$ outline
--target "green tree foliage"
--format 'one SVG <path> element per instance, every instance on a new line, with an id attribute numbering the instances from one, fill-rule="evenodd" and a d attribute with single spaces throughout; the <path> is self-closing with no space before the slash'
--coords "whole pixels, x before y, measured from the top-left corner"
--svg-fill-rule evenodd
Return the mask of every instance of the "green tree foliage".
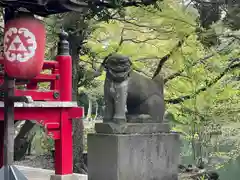
<path id="1" fill-rule="evenodd" d="M 173 118 L 180 124 L 183 124 L 188 129 L 182 128 L 189 136 L 195 149 L 194 158 L 202 157 L 204 153 L 203 147 L 208 147 L 209 138 L 212 138 L 210 134 L 216 134 L 216 124 L 222 126 L 230 122 L 236 122 L 240 120 L 239 109 L 240 109 L 239 98 L 240 93 L 239 86 L 239 69 L 240 65 L 239 56 L 239 40 L 237 32 L 229 29 L 229 27 L 224 25 L 223 21 L 213 21 L 212 28 L 206 31 L 203 26 L 198 24 L 199 15 L 197 9 L 190 6 L 187 8 L 176 1 L 170 0 L 166 0 L 157 4 L 160 10 L 154 6 L 135 8 L 127 8 L 125 12 L 125 17 L 123 18 L 118 15 L 114 16 L 109 22 L 100 22 L 94 26 L 99 26 L 91 34 L 86 45 L 91 52 L 81 57 L 89 67 L 96 67 L 107 54 L 114 52 L 122 53 L 129 56 L 133 62 L 133 66 L 135 70 L 151 78 L 156 74 L 161 73 L 165 80 L 165 100 L 167 104 L 167 111 L 173 114 Z M 217 43 L 212 43 L 209 39 L 213 35 L 206 35 L 205 39 L 208 40 L 208 47 L 200 37 L 210 31 L 221 40 Z M 196 144 L 195 135 L 197 134 L 200 150 Z M 174 130 L 179 129 L 175 125 Z"/>
<path id="2" fill-rule="evenodd" d="M 213 31 L 214 27 L 212 25 L 217 22 L 221 22 L 226 26 L 232 30 L 239 30 L 240 26 L 239 22 L 240 18 L 240 5 L 239 1 L 231 0 L 226 1 L 220 0 L 194 0 L 189 3 L 192 5 L 198 10 L 199 14 L 199 23 L 205 30 L 205 31 L 202 35 L 200 32 L 200 39 L 203 44 L 208 47 L 213 45 L 217 45 L 218 44 L 220 40 L 216 33 Z"/>
<path id="3" fill-rule="evenodd" d="M 239 2 L 233 1 L 227 4 L 223 1 L 213 0 L 209 1 L 197 0 L 189 1 L 185 0 L 141 1 L 122 1 L 116 0 L 109 4 L 100 3 L 89 8 L 83 8 L 81 13 L 67 13 L 59 15 L 54 15 L 44 19 L 48 34 L 47 38 L 46 53 L 47 59 L 55 59 L 58 39 L 57 34 L 63 27 L 69 34 L 70 51 L 73 61 L 73 99 L 80 102 L 82 93 L 92 101 L 97 102 L 102 101 L 104 74 L 94 80 L 92 73 L 109 53 L 116 52 L 129 56 L 133 62 L 133 69 L 150 78 L 160 74 L 164 77 L 165 89 L 165 99 L 168 111 L 173 121 L 173 130 L 181 131 L 191 143 L 195 159 L 209 156 L 206 150 L 212 143 L 212 135 L 222 133 L 221 127 L 232 122 L 238 123 L 240 117 L 239 110 L 240 106 L 239 99 L 240 92 L 239 81 L 240 74 L 239 69 L 240 64 L 239 57 L 240 49 L 239 22 Z M 81 125 L 77 119 L 74 123 L 74 146 L 74 171 L 86 173 L 87 169 L 82 162 L 81 155 L 83 148 L 81 142 Z M 237 157 L 238 143 L 234 141 L 234 151 Z M 214 155 L 218 157 L 220 149 Z M 223 135 L 227 135 L 225 129 Z"/>

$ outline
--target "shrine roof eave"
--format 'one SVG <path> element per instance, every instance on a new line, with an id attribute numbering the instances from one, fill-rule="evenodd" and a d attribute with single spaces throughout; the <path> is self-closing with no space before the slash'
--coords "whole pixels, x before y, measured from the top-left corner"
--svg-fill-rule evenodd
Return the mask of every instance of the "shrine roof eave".
<path id="1" fill-rule="evenodd" d="M 42 5 L 26 3 L 18 3 L 14 1 L 11 3 L 12 2 L 5 3 L 0 0 L 0 6 L 4 8 L 6 8 L 8 7 L 16 9 L 23 8 L 27 9 L 27 10 L 36 15 L 42 16 L 45 17 L 50 15 L 64 13 L 72 11 L 64 7 L 60 4 L 56 2 L 53 4 L 48 4 L 44 6 Z"/>

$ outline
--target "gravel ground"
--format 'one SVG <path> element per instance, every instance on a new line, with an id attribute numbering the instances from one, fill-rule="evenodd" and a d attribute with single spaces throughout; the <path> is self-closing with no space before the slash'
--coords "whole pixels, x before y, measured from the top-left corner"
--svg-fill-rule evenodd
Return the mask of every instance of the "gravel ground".
<path id="1" fill-rule="evenodd" d="M 54 162 L 51 155 L 45 154 L 46 155 L 33 156 L 35 155 L 30 156 L 26 156 L 24 160 L 20 161 L 16 161 L 14 164 L 19 166 L 23 166 L 35 168 L 38 168 L 50 170 L 54 170 Z M 192 177 L 199 176 L 199 174 L 202 174 L 198 172 L 199 173 L 188 172 L 190 173 L 179 173 L 179 179 L 182 180 L 192 180 L 191 176 Z"/>
<path id="2" fill-rule="evenodd" d="M 25 159 L 24 159 L 20 161 L 15 161 L 14 163 L 15 165 L 31 167 L 36 168 L 40 168 L 45 169 L 54 170 L 54 161 L 51 155 L 49 154 L 44 154 L 46 155 L 32 156 L 26 156 Z"/>
<path id="3" fill-rule="evenodd" d="M 54 170 L 54 161 L 51 154 L 46 154 L 42 155 L 36 155 L 26 156 L 24 160 L 14 162 L 15 165 L 22 166 L 37 168 L 52 170 Z M 193 174 L 195 173 L 179 173 L 179 179 L 184 180 L 189 180 L 193 179 L 190 177 L 195 176 L 199 173 Z M 91 122 L 85 121 L 84 123 L 85 131 L 90 131 L 91 133 L 94 129 L 94 126 L 95 122 Z M 98 121 L 96 122 L 100 122 L 102 121 Z M 85 140 L 86 142 L 86 139 Z"/>
<path id="4" fill-rule="evenodd" d="M 25 159 L 24 159 L 20 161 L 15 161 L 14 163 L 15 165 L 31 167 L 36 168 L 40 168 L 52 170 L 54 169 L 54 161 L 51 155 L 52 154 L 45 154 L 43 155 L 36 155 L 26 156 Z M 90 121 L 84 121 L 84 125 L 86 132 L 87 130 L 91 131 L 94 127 L 95 122 L 102 122 L 100 121 L 94 121 L 88 122 Z"/>

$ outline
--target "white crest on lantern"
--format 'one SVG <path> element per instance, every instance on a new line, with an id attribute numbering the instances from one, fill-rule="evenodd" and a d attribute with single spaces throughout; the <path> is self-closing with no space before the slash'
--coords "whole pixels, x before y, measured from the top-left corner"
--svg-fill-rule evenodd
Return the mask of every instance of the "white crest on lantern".
<path id="1" fill-rule="evenodd" d="M 4 54 L 7 60 L 12 61 L 16 61 L 25 62 L 27 61 L 34 56 L 37 48 L 37 45 L 35 35 L 27 29 L 25 28 L 19 28 L 19 29 L 12 27 L 13 28 L 9 28 L 4 37 Z M 23 38 L 27 39 L 24 41 L 29 45 L 24 45 L 19 35 L 22 34 L 22 38 Z M 14 34 L 15 38 L 10 42 L 11 38 Z M 16 45 L 16 44 L 18 44 L 17 48 Z M 11 51 L 15 51 L 16 52 L 11 52 Z"/>

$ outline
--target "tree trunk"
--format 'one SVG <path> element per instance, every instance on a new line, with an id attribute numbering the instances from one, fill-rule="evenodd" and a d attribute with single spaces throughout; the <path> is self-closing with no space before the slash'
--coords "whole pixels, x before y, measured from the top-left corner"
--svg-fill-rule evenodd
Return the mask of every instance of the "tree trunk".
<path id="1" fill-rule="evenodd" d="M 96 109 L 95 113 L 94 122 L 97 118 L 98 114 L 98 102 L 96 102 Z"/>
<path id="2" fill-rule="evenodd" d="M 87 174 L 87 168 L 83 160 L 83 148 L 84 150 L 83 141 L 83 123 L 81 119 L 73 119 L 73 169 L 75 173 L 80 173 Z M 78 97 L 78 92 L 79 74 L 82 72 L 79 72 L 79 52 L 78 50 L 79 38 L 75 36 L 70 34 L 69 36 L 70 52 L 70 53 L 72 57 L 72 80 L 73 86 L 72 90 L 73 94 L 72 97 L 73 101 L 75 101 L 79 102 Z"/>
<path id="3" fill-rule="evenodd" d="M 34 136 L 34 134 L 29 132 L 31 131 L 35 124 L 36 123 L 34 123 L 30 121 L 25 121 L 24 125 L 21 128 L 18 134 L 15 138 L 14 143 L 14 160 L 18 161 L 22 159 L 25 155 L 27 151 L 28 150 Z"/>
<path id="4" fill-rule="evenodd" d="M 88 107 L 88 111 L 86 120 L 88 121 L 92 120 L 92 99 L 88 97 L 88 103 L 89 101 Z"/>

